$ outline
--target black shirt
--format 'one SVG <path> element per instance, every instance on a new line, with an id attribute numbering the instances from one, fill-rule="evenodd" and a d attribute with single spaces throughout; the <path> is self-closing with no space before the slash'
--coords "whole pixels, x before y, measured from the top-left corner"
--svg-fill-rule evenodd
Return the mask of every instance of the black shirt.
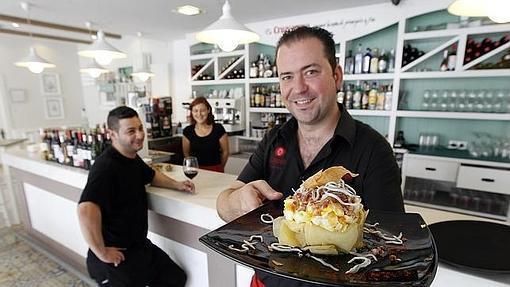
<path id="1" fill-rule="evenodd" d="M 209 166 L 221 164 L 221 149 L 219 140 L 226 132 L 223 126 L 217 123 L 213 123 L 212 130 L 210 134 L 204 137 L 198 136 L 195 131 L 195 125 L 188 126 L 184 129 L 183 134 L 190 142 L 190 155 L 197 157 L 200 166 Z"/>
<path id="2" fill-rule="evenodd" d="M 404 212 L 403 200 L 400 186 L 401 182 L 400 174 L 391 148 L 387 141 L 376 131 L 369 126 L 359 121 L 353 119 L 343 106 L 339 104 L 341 115 L 332 139 L 326 143 L 306 170 L 300 155 L 297 137 L 297 119 L 292 118 L 281 126 L 273 128 L 263 139 L 237 179 L 245 183 L 260 179 L 265 179 L 272 188 L 284 194 L 284 198 L 293 194 L 292 188 L 297 189 L 303 181 L 318 171 L 332 166 L 341 165 L 353 172 L 360 174 L 350 182 L 346 182 L 361 196 L 365 209 L 400 212 Z M 306 287 L 315 285 L 275 276 L 262 272 L 257 272 L 258 278 L 268 287 L 285 286 Z"/>
<path id="3" fill-rule="evenodd" d="M 110 246 L 127 248 L 145 242 L 148 229 L 148 209 L 145 185 L 151 182 L 155 173 L 138 155 L 133 159 L 125 157 L 114 148 L 110 147 L 99 156 L 90 170 L 87 183 L 81 195 L 79 203 L 89 201 L 98 204 L 101 210 L 102 226 L 102 233 L 106 247 Z"/>
<path id="4" fill-rule="evenodd" d="M 245 183 L 264 178 L 271 187 L 287 196 L 293 193 L 292 188 L 297 189 L 302 182 L 318 171 L 332 166 L 341 165 L 353 172 L 360 174 L 347 184 L 352 186 L 361 197 L 365 208 L 376 210 L 403 212 L 403 201 L 400 187 L 401 181 L 399 170 L 391 148 L 387 141 L 376 131 L 369 126 L 352 118 L 340 104 L 341 116 L 331 140 L 326 143 L 306 170 L 300 155 L 297 137 L 297 119 L 292 118 L 281 126 L 272 129 L 259 144 L 257 149 L 237 179 Z"/>

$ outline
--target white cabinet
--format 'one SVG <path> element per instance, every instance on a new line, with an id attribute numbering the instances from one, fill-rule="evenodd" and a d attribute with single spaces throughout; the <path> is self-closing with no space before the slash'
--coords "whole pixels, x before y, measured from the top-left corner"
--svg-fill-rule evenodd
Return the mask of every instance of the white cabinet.
<path id="1" fill-rule="evenodd" d="M 402 173 L 403 182 L 402 187 L 406 204 L 464 214 L 503 221 L 510 222 L 510 164 L 433 156 L 429 156 L 413 154 L 404 154 Z"/>
<path id="2" fill-rule="evenodd" d="M 510 170 L 505 170 L 490 168 L 484 168 L 468 166 L 461 166 L 459 170 L 458 178 L 457 183 L 457 187 L 504 194 L 510 194 Z"/>

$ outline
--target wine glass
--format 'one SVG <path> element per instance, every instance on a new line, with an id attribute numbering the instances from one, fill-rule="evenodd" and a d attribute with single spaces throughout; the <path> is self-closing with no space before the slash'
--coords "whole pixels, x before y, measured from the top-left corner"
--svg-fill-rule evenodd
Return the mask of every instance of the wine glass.
<path id="1" fill-rule="evenodd" d="M 190 180 L 194 178 L 198 173 L 199 166 L 198 165 L 198 161 L 196 157 L 192 156 L 187 156 L 189 157 L 185 157 L 183 161 L 183 171 L 184 173 Z"/>

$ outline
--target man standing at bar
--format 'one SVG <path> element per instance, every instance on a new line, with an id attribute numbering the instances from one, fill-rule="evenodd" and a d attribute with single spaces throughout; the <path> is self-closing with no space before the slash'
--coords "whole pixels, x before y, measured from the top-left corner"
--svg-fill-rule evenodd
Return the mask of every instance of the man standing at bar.
<path id="1" fill-rule="evenodd" d="M 342 84 L 342 69 L 336 62 L 335 45 L 331 33 L 321 28 L 300 26 L 286 32 L 278 42 L 276 50 L 276 61 L 282 98 L 293 118 L 282 125 L 274 128 L 266 135 L 231 188 L 221 193 L 217 200 L 218 213 L 225 221 L 230 221 L 261 205 L 266 200 L 277 200 L 292 194 L 292 189 L 297 189 L 302 182 L 320 170 L 339 164 L 360 175 L 348 182 L 361 197 L 365 208 L 373 210 L 403 212 L 404 208 L 400 185 L 401 181 L 399 171 L 391 148 L 386 140 L 378 133 L 367 125 L 353 119 L 342 105 L 337 103 L 336 93 Z M 263 272 L 257 272 L 252 281 L 252 287 L 259 286 L 315 286 L 309 284 L 271 275 Z"/>
<path id="2" fill-rule="evenodd" d="M 89 246 L 87 261 L 87 267 L 91 277 L 101 286 L 185 286 L 186 274 L 166 253 L 147 239 L 148 225 L 148 211 L 147 196 L 145 188 L 146 184 L 194 193 L 194 185 L 190 180 L 179 182 L 149 167 L 136 153 L 143 148 L 144 129 L 136 111 L 126 106 L 121 106 L 110 111 L 107 119 L 108 129 L 113 144 L 99 156 L 89 172 L 88 180 L 78 205 L 78 215 L 82 233 Z"/>

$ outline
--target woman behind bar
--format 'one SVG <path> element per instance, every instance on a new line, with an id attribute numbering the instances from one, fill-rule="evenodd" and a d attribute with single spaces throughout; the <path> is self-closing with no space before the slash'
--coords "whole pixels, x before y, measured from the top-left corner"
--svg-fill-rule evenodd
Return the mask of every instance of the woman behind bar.
<path id="1" fill-rule="evenodd" d="M 200 168 L 214 171 L 223 172 L 226 163 L 228 159 L 229 149 L 227 133 L 222 125 L 214 122 L 214 117 L 212 113 L 212 108 L 206 99 L 202 97 L 198 97 L 190 104 L 191 116 L 191 124 L 182 131 L 184 136 L 182 140 L 183 150 L 184 156 L 193 156 L 197 157 Z"/>

